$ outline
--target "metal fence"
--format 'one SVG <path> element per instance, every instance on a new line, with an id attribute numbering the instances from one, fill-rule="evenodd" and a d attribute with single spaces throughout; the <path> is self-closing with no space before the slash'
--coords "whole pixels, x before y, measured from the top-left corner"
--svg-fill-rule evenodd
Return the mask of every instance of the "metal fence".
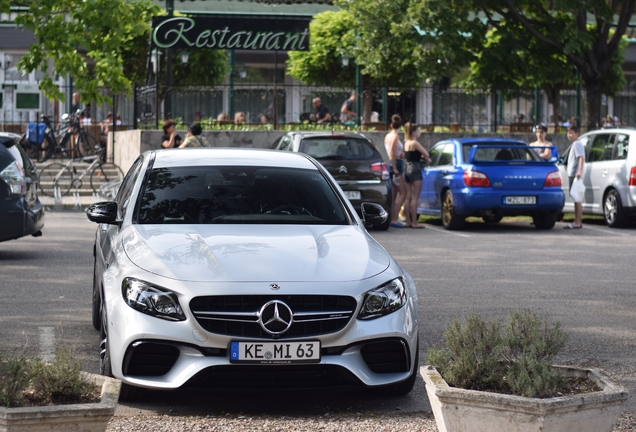
<path id="1" fill-rule="evenodd" d="M 135 87 L 130 95 L 112 95 L 107 89 L 102 92 L 110 102 L 102 104 L 91 103 L 87 113 L 89 123 L 96 124 L 105 120 L 107 113 L 112 112 L 122 120 L 115 127 L 151 129 L 160 128 L 164 118 L 179 118 L 185 124 L 203 120 L 207 125 L 227 124 L 228 120 L 217 121 L 221 114 L 227 114 L 231 123 L 234 113 L 243 112 L 249 125 L 268 124 L 275 128 L 285 125 L 304 123 L 313 111 L 312 99 L 318 96 L 336 118 L 343 103 L 350 95 L 353 88 L 261 83 L 260 84 L 221 85 L 213 87 Z M 430 86 L 415 88 L 364 88 L 361 92 L 361 124 L 383 130 L 393 114 L 400 114 L 405 121 L 415 121 L 429 131 L 468 131 L 475 132 L 528 131 L 534 124 L 543 123 L 552 127 L 572 121 L 583 125 L 587 123 L 581 104 L 585 97 L 585 91 L 566 90 L 561 92 L 557 119 L 553 114 L 553 109 L 543 92 L 530 91 L 510 100 L 505 100 L 499 95 L 479 91 L 468 92 L 460 88 L 443 88 Z M 62 100 L 52 101 L 44 99 L 37 110 L 24 110 L 0 105 L 0 129 L 24 133 L 27 122 L 37 120 L 41 114 L 52 116 L 55 122 L 59 122 L 63 113 L 69 111 L 72 88 L 60 88 L 66 95 Z M 630 82 L 618 97 L 603 99 L 603 116 L 609 116 L 624 125 L 636 126 L 636 83 Z"/>

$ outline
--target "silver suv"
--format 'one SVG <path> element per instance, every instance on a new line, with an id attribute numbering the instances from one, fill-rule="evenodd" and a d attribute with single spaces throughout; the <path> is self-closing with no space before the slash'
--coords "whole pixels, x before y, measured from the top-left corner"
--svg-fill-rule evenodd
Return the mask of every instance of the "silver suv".
<path id="1" fill-rule="evenodd" d="M 631 215 L 636 215 L 636 129 L 622 127 L 618 128 L 607 128 L 588 132 L 579 137 L 585 148 L 586 156 L 584 170 L 582 178 L 586 189 L 582 206 L 584 214 L 591 214 L 604 215 L 607 225 L 611 227 L 619 227 L 627 224 Z M 563 188 L 566 193 L 564 212 L 574 212 L 574 207 L 571 198 L 567 192 L 569 188 L 569 183 L 566 171 L 566 165 L 570 148 L 568 148 L 562 158 L 559 167 L 563 182 Z"/>

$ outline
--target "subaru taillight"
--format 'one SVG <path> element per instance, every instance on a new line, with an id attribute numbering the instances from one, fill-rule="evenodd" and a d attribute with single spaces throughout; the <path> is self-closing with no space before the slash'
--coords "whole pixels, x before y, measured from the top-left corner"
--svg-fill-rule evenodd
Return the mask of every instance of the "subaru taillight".
<path id="1" fill-rule="evenodd" d="M 629 186 L 636 186 L 636 166 L 635 166 L 631 168 L 629 180 Z"/>
<path id="2" fill-rule="evenodd" d="M 544 183 L 544 187 L 562 186 L 562 181 L 560 173 L 557 171 L 553 171 L 547 175 Z"/>
<path id="3" fill-rule="evenodd" d="M 27 191 L 27 186 L 26 181 L 22 167 L 17 162 L 13 162 L 0 172 L 0 177 L 9 187 L 11 194 L 25 195 Z"/>
<path id="4" fill-rule="evenodd" d="M 489 179 L 486 174 L 476 171 L 470 170 L 466 170 L 463 175 L 463 181 L 466 186 L 471 187 L 489 187 L 490 183 Z"/>
<path id="5" fill-rule="evenodd" d="M 388 180 L 389 178 L 389 172 L 387 164 L 383 163 L 375 163 L 371 165 L 370 170 L 373 172 L 381 173 L 381 176 L 382 180 Z"/>

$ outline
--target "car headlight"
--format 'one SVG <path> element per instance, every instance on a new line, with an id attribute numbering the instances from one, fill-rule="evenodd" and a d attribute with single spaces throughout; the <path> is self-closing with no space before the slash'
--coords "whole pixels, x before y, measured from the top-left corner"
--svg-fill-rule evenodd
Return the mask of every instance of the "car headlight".
<path id="1" fill-rule="evenodd" d="M 401 278 L 397 278 L 385 284 L 366 293 L 363 304 L 357 319 L 368 320 L 380 317 L 394 312 L 403 307 L 406 302 L 406 293 L 403 282 Z"/>
<path id="2" fill-rule="evenodd" d="M 176 294 L 168 290 L 134 278 L 125 278 L 122 283 L 122 295 L 126 303 L 132 308 L 140 312 L 159 318 L 171 321 L 184 321 L 186 318 L 180 305 Z"/>

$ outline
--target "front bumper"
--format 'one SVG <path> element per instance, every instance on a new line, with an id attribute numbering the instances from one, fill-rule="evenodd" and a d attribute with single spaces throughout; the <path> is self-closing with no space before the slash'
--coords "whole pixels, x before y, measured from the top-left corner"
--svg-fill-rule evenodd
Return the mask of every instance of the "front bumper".
<path id="1" fill-rule="evenodd" d="M 227 349 L 231 341 L 273 341 L 221 335 L 205 331 L 189 313 L 185 322 L 170 322 L 146 315 L 129 308 L 119 294 L 106 303 L 108 325 L 108 341 L 113 375 L 124 382 L 136 386 L 161 389 L 174 389 L 186 385 L 202 385 L 212 387 L 266 386 L 271 387 L 316 387 L 342 385 L 382 386 L 406 380 L 414 371 L 418 337 L 417 327 L 417 297 L 410 295 L 404 307 L 393 313 L 373 320 L 358 320 L 354 315 L 342 330 L 331 334 L 308 337 L 304 340 L 321 340 L 321 358 L 319 363 L 283 365 L 259 365 L 230 363 Z M 383 370 L 376 364 L 389 357 L 397 366 Z M 285 339 L 295 341 L 303 338 Z"/>
<path id="2" fill-rule="evenodd" d="M 460 215 L 477 215 L 481 212 L 486 211 L 491 211 L 505 216 L 528 215 L 544 212 L 560 212 L 564 206 L 565 196 L 560 187 L 538 190 L 495 190 L 487 188 L 464 188 L 458 191 L 453 192 L 454 205 L 456 213 Z M 536 204 L 532 205 L 508 205 L 504 204 L 504 198 L 508 196 L 536 196 Z"/>

